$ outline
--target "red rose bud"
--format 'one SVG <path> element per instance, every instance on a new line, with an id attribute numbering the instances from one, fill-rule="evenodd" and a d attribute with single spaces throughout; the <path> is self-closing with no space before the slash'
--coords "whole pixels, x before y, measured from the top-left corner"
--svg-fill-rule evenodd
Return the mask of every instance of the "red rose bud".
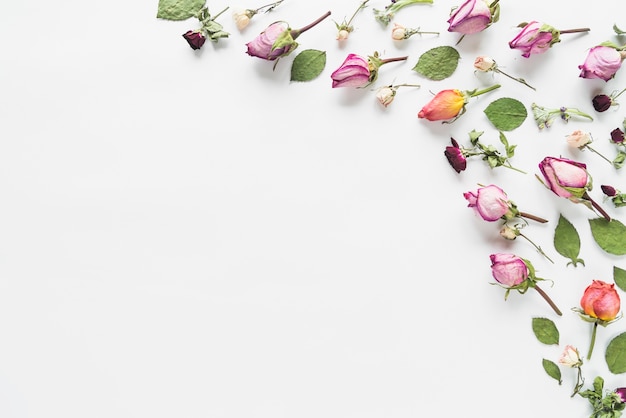
<path id="1" fill-rule="evenodd" d="M 613 285 L 599 280 L 593 280 L 592 284 L 586 288 L 580 302 L 583 312 L 591 318 L 596 318 L 603 321 L 612 321 L 616 318 L 620 310 L 620 297 Z"/>
<path id="2" fill-rule="evenodd" d="M 617 191 L 613 186 L 607 185 L 601 185 L 601 189 L 605 195 L 609 197 L 613 197 L 617 195 Z"/>
<path id="3" fill-rule="evenodd" d="M 592 102 L 594 109 L 598 112 L 603 112 L 609 109 L 611 106 L 613 102 L 610 96 L 608 96 L 604 94 L 598 94 L 600 95 L 596 95 L 592 100 Z"/>
<path id="4" fill-rule="evenodd" d="M 194 31 L 190 30 L 182 35 L 192 49 L 197 50 L 201 48 L 204 44 L 207 38 L 199 31 Z"/>
<path id="5" fill-rule="evenodd" d="M 624 142 L 625 138 L 624 132 L 621 129 L 617 128 L 611 132 L 611 141 L 616 144 L 621 144 Z"/>
<path id="6" fill-rule="evenodd" d="M 621 53 L 612 47 L 600 45 L 590 49 L 586 58 L 583 64 L 577 67 L 581 70 L 580 77 L 588 79 L 601 79 L 605 81 L 612 79 L 620 68 L 622 64 L 623 57 Z"/>
<path id="7" fill-rule="evenodd" d="M 465 170 L 467 166 L 467 160 L 459 146 L 457 142 L 451 137 L 452 146 L 447 146 L 445 149 L 444 154 L 450 164 L 457 173 Z"/>
<path id="8" fill-rule="evenodd" d="M 489 5 L 485 0 L 466 0 L 463 4 L 454 10 L 448 21 L 449 25 L 448 31 L 460 33 L 465 35 L 477 33 L 482 31 L 489 27 L 492 22 L 492 12 Z"/>
<path id="9" fill-rule="evenodd" d="M 619 396 L 622 403 L 626 403 L 626 387 L 622 387 L 621 388 L 617 388 L 614 392 Z"/>

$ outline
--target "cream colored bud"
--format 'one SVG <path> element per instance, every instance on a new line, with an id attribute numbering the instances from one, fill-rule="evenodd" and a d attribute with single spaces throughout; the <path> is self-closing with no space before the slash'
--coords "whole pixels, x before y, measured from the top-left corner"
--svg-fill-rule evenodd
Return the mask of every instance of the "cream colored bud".
<path id="1" fill-rule="evenodd" d="M 233 17 L 235 21 L 237 27 L 240 31 L 247 27 L 250 22 L 252 14 L 253 15 L 250 11 L 246 9 L 247 10 L 238 10 L 233 13 Z"/>
<path id="2" fill-rule="evenodd" d="M 392 39 L 400 41 L 406 39 L 406 34 L 407 32 L 405 27 L 394 22 L 394 26 L 392 30 Z"/>
<path id="3" fill-rule="evenodd" d="M 348 39 L 349 35 L 349 31 L 345 29 L 343 29 L 338 31 L 337 37 L 336 39 L 340 41 L 342 41 Z"/>
<path id="4" fill-rule="evenodd" d="M 389 86 L 385 86 L 380 88 L 377 90 L 376 97 L 381 105 L 385 107 L 392 103 L 395 97 L 396 93 L 396 89 Z"/>
<path id="5" fill-rule="evenodd" d="M 489 71 L 495 68 L 496 64 L 494 60 L 491 58 L 487 56 L 480 56 L 475 59 L 474 66 L 477 70 L 485 72 Z"/>
<path id="6" fill-rule="evenodd" d="M 574 367 L 580 367 L 583 363 L 580 357 L 578 350 L 574 347 L 570 345 L 567 345 L 564 350 L 560 358 L 559 359 L 559 363 L 564 366 L 573 368 Z"/>
<path id="7" fill-rule="evenodd" d="M 622 50 L 620 51 L 619 52 L 619 53 L 621 57 L 622 60 L 626 59 L 626 51 Z"/>
<path id="8" fill-rule="evenodd" d="M 580 148 L 586 145 L 591 142 L 591 138 L 589 134 L 581 131 L 577 130 L 568 135 L 566 139 L 569 146 L 576 148 Z"/>
<path id="9" fill-rule="evenodd" d="M 510 240 L 515 240 L 519 232 L 518 230 L 507 225 L 504 225 L 500 231 L 500 235 L 504 238 Z"/>

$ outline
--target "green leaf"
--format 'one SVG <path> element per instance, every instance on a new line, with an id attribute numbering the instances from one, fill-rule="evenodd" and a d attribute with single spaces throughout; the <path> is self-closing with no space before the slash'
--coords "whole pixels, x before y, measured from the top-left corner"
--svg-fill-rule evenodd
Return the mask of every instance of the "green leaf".
<path id="1" fill-rule="evenodd" d="M 558 253 L 571 260 L 567 265 L 573 264 L 576 268 L 578 263 L 584 264 L 584 260 L 578 258 L 580 249 L 580 238 L 578 233 L 574 226 L 562 215 L 560 215 L 558 223 L 555 229 L 554 240 L 554 246 Z"/>
<path id="2" fill-rule="evenodd" d="M 606 349 L 605 358 L 607 365 L 610 371 L 615 374 L 620 374 L 626 372 L 626 332 L 620 334 L 610 341 Z"/>
<path id="3" fill-rule="evenodd" d="M 298 81 L 303 82 L 312 80 L 319 76 L 325 67 L 326 63 L 326 52 L 312 49 L 308 49 L 301 52 L 294 58 L 291 69 L 291 81 Z"/>
<path id="4" fill-rule="evenodd" d="M 623 291 L 626 291 L 626 270 L 620 268 L 614 265 L 613 270 L 613 276 L 615 284 Z"/>
<path id="5" fill-rule="evenodd" d="M 527 117 L 528 113 L 525 105 L 516 99 L 504 97 L 494 101 L 487 106 L 484 111 L 487 117 L 496 128 L 501 131 L 511 131 L 519 127 Z"/>
<path id="6" fill-rule="evenodd" d="M 159 0 L 157 18 L 176 21 L 185 20 L 194 16 L 204 7 L 206 0 Z"/>
<path id="7" fill-rule="evenodd" d="M 588 220 L 590 225 L 593 238 L 602 249 L 608 253 L 616 255 L 626 255 L 626 226 L 619 221 L 615 219 L 608 221 L 604 218 L 597 218 Z"/>
<path id="8" fill-rule="evenodd" d="M 543 358 L 542 363 L 544 369 L 548 375 L 558 381 L 560 386 L 562 382 L 561 376 L 561 372 L 559 368 L 555 363 L 550 360 Z"/>
<path id="9" fill-rule="evenodd" d="M 559 332 L 555 325 L 553 321 L 547 318 L 541 318 L 537 317 L 532 319 L 532 328 L 534 333 L 538 340 L 544 344 L 550 345 L 559 343 Z"/>
<path id="10" fill-rule="evenodd" d="M 613 26 L 613 28 L 614 32 L 618 35 L 621 35 L 626 34 L 626 31 L 621 30 L 615 23 Z"/>
<path id="11" fill-rule="evenodd" d="M 438 81 L 449 77 L 453 74 L 457 67 L 460 56 L 459 52 L 455 48 L 448 46 L 440 46 L 429 50 L 421 55 L 413 69 L 415 71 L 429 79 Z"/>

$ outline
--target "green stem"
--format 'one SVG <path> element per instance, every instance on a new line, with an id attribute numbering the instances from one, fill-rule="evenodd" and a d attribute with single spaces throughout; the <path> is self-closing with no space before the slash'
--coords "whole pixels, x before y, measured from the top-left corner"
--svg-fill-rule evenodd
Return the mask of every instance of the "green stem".
<path id="1" fill-rule="evenodd" d="M 537 285 L 536 284 L 533 286 L 536 291 L 541 295 L 557 314 L 557 315 L 562 316 L 562 312 L 560 310 L 547 294 Z"/>
<path id="2" fill-rule="evenodd" d="M 497 68 L 493 71 L 495 71 L 511 79 L 521 83 L 534 90 L 536 90 L 533 86 L 529 85 L 523 78 L 516 78 L 508 74 Z"/>
<path id="3" fill-rule="evenodd" d="M 552 263 L 554 264 L 554 262 L 551 258 L 547 256 L 540 246 L 536 245 L 533 241 L 528 238 L 528 237 L 521 233 L 518 235 L 525 239 L 533 245 L 540 254 L 541 254 L 548 260 Z"/>
<path id="4" fill-rule="evenodd" d="M 441 34 L 439 32 L 427 31 L 422 31 L 418 30 L 421 28 L 416 28 L 418 29 L 408 29 L 406 32 L 405 39 L 407 39 L 412 36 L 416 34 L 421 34 L 419 35 L 426 34 L 433 34 L 437 35 Z"/>
<path id="5" fill-rule="evenodd" d="M 267 4 L 256 9 L 254 11 L 255 14 L 260 12 L 261 11 L 265 8 L 270 7 L 270 8 L 268 11 L 276 7 L 281 4 L 284 0 L 278 0 L 280 1 L 275 1 L 277 2 Z"/>
<path id="6" fill-rule="evenodd" d="M 229 6 L 227 6 L 227 7 L 214 16 L 211 20 L 214 20 L 222 14 L 227 10 L 229 9 Z"/>
<path id="7" fill-rule="evenodd" d="M 596 320 L 593 325 L 591 339 L 589 348 L 587 356 L 587 359 L 590 360 L 592 355 L 593 349 L 595 344 L 597 329 L 598 324 Z"/>
<path id="8" fill-rule="evenodd" d="M 585 145 L 585 147 L 589 149 L 591 151 L 595 153 L 601 157 L 605 160 L 610 164 L 613 166 L 613 162 L 597 151 L 590 146 L 589 145 Z"/>
<path id="9" fill-rule="evenodd" d="M 528 173 L 520 169 L 514 167 L 508 163 L 502 165 L 505 167 L 521 173 L 526 174 Z"/>
<path id="10" fill-rule="evenodd" d="M 616 95 L 611 97 L 614 99 L 615 99 L 620 96 L 620 95 L 626 91 L 626 88 L 625 88 Z"/>
<path id="11" fill-rule="evenodd" d="M 348 21 L 347 20 L 346 26 L 350 26 L 350 25 L 352 21 L 360 10 L 362 10 L 369 1 L 370 0 L 364 0 L 357 9 Z"/>
<path id="12" fill-rule="evenodd" d="M 582 375 L 582 370 L 580 366 L 577 366 L 578 371 L 577 372 L 577 382 L 571 395 L 571 397 L 574 397 L 580 390 L 583 387 L 584 383 L 584 379 Z"/>
<path id="13" fill-rule="evenodd" d="M 487 93 L 500 87 L 502 86 L 500 84 L 496 84 L 481 90 L 474 91 L 469 94 L 470 97 L 474 97 Z"/>

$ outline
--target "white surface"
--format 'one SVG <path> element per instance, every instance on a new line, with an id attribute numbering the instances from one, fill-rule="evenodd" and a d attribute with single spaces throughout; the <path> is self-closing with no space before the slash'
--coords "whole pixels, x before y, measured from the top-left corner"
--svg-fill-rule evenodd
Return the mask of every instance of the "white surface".
<path id="1" fill-rule="evenodd" d="M 501 20 L 481 34 L 467 36 L 457 47 L 463 56 L 453 77 L 439 82 L 428 81 L 411 70 L 422 53 L 435 46 L 455 44 L 459 35 L 446 32 L 449 10 L 461 1 L 436 0 L 434 5 L 409 6 L 397 13 L 396 23 L 442 33 L 396 43 L 373 18 L 372 9 L 388 4 L 378 0 L 354 19 L 355 31 L 344 45 L 338 45 L 334 23 L 352 14 L 359 1 L 287 1 L 269 15 L 258 15 L 243 33 L 238 32 L 228 11 L 218 19 L 232 35 L 194 53 L 180 35 L 197 23 L 156 20 L 157 0 L 93 2 L 65 1 L 8 2 L 0 16 L 0 337 L 0 415 L 4 418 L 191 417 L 326 417 L 349 418 L 450 416 L 515 417 L 587 417 L 590 413 L 586 399 L 569 397 L 576 376 L 565 369 L 562 387 L 546 375 L 541 366 L 542 357 L 556 361 L 566 343 L 586 352 L 591 328 L 571 311 L 592 279 L 611 281 L 613 265 L 626 268 L 625 259 L 604 254 L 591 238 L 586 222 L 593 212 L 556 197 L 533 178 L 542 157 L 563 155 L 587 163 L 597 186 L 591 194 L 601 202 L 600 183 L 626 189 L 624 177 L 595 154 L 568 149 L 564 137 L 577 128 L 593 133 L 595 148 L 611 158 L 615 152 L 608 133 L 623 123 L 624 111 L 618 107 L 598 115 L 590 105 L 593 94 L 626 88 L 626 73 L 606 83 L 577 77 L 588 48 L 614 37 L 611 27 L 622 4 L 615 0 L 592 6 L 585 2 L 502 1 Z M 526 175 L 502 168 L 490 170 L 479 159 L 470 159 L 467 171 L 457 176 L 442 154 L 451 136 L 466 145 L 470 129 L 484 130 L 483 142 L 499 145 L 497 133 L 482 112 L 488 103 L 504 95 L 550 107 L 575 106 L 595 116 L 593 124 L 576 118 L 539 132 L 531 116 L 507 138 L 518 146 L 512 164 L 527 171 Z M 550 219 L 547 225 L 532 224 L 524 231 L 557 261 L 552 266 L 525 241 L 506 242 L 498 236 L 498 226 L 478 219 L 461 194 L 479 183 L 501 185 L 522 210 Z M 350 52 L 366 56 L 376 51 L 385 57 L 409 55 L 407 62 L 383 65 L 376 87 L 392 83 L 419 83 L 421 89 L 401 88 L 394 103 L 386 110 L 377 103 L 372 90 L 331 89 L 330 75 Z M 507 251 L 531 259 L 541 277 L 554 280 L 554 286 L 543 286 L 565 313 L 559 320 L 535 291 L 503 300 L 504 290 L 492 284 L 488 254 Z M 274 20 L 285 20 L 297 29 L 329 11 L 333 15 L 298 39 L 301 47 L 276 65 L 246 55 L 245 45 Z M 471 89 L 501 82 L 501 89 L 472 100 L 465 115 L 451 126 L 417 119 L 416 114 L 435 92 L 448 88 Z M 539 19 L 560 29 L 590 26 L 588 35 L 567 35 L 546 54 L 525 59 L 507 46 L 519 22 Z M 569 268 L 550 243 L 560 212 L 573 222 L 581 235 L 585 267 Z M 289 83 L 289 70 L 296 53 L 309 48 L 327 51 L 327 66 L 319 78 L 307 83 Z M 583 367 L 588 384 L 600 373 L 609 388 L 624 386 L 623 377 L 609 374 L 602 357 L 607 340 L 625 330 L 621 321 L 599 331 L 594 359 Z M 510 74 L 528 79 L 537 92 L 502 76 L 475 77 L 472 65 L 476 55 L 489 54 Z M 561 346 L 544 346 L 531 334 L 531 317 L 554 318 L 561 332 Z M 236 3 L 210 2 L 212 14 L 227 6 L 258 7 L 264 2 Z M 623 221 L 624 212 L 608 202 L 603 207 Z"/>

